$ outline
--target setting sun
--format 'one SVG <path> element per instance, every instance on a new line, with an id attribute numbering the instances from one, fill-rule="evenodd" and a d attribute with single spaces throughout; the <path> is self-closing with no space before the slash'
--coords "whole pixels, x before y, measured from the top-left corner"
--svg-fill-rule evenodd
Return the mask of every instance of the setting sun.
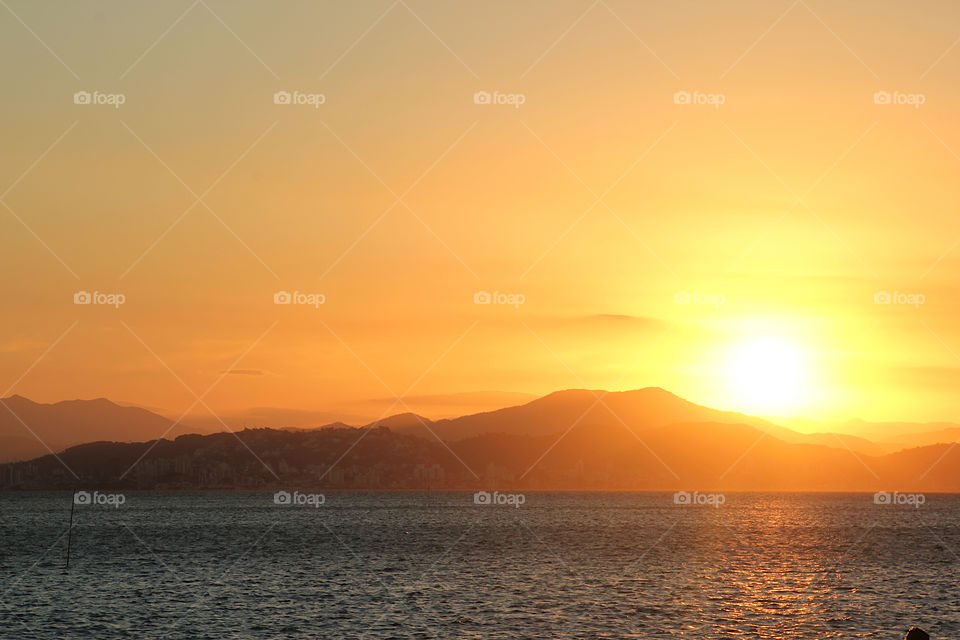
<path id="1" fill-rule="evenodd" d="M 960 0 L 672 0 L 294 0 L 0 0 L 0 307 L 0 585 L 0 638 L 309 638 L 747 638 L 960 638 L 960 617 L 949 603 L 960 567 L 960 27 Z"/>
<path id="2" fill-rule="evenodd" d="M 807 397 L 808 372 L 806 359 L 802 350 L 789 342 L 775 338 L 763 338 L 749 341 L 732 349 L 728 365 L 733 393 L 741 405 L 757 411 L 778 411 L 797 408 Z"/>

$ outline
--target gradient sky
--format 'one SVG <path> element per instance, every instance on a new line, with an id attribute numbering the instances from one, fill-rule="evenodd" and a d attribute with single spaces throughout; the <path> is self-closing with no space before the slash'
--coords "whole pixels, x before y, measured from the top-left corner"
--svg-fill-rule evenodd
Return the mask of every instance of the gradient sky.
<path id="1" fill-rule="evenodd" d="M 0 389 L 42 401 L 105 396 L 172 412 L 206 412 L 194 395 L 219 413 L 257 406 L 360 412 L 387 410 L 383 399 L 410 392 L 409 407 L 433 417 L 459 412 L 447 393 L 503 391 L 539 394 L 570 387 L 618 389 L 658 386 L 715 408 L 832 419 L 958 420 L 960 248 L 959 4 L 952 2 L 625 2 L 621 0 L 506 2 L 37 2 L 5 0 L 0 7 L 1 82 L 0 201 Z M 731 352 L 759 336 L 794 346 L 802 355 L 808 375 L 790 403 L 772 407 L 731 387 Z M 123 293 L 121 308 L 72 303 L 78 290 Z M 274 293 L 282 290 L 324 294 L 323 306 L 274 305 Z M 73 104 L 79 90 L 124 94 L 123 106 Z M 521 107 L 474 104 L 477 90 L 524 95 Z M 324 94 L 323 106 L 273 104 L 275 91 Z M 524 295 L 522 306 L 473 304 L 480 290 Z M 723 95 L 723 105 L 674 104 L 676 91 Z M 873 303 L 878 290 L 923 296 L 923 305 Z M 923 96 L 923 105 L 874 104 L 876 91 Z M 713 304 L 676 304 L 677 292 L 687 292 Z"/>

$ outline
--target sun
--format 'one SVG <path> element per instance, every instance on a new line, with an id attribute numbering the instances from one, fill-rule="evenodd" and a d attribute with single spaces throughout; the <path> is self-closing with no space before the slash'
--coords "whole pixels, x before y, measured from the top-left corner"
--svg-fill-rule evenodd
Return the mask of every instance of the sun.
<path id="1" fill-rule="evenodd" d="M 728 372 L 730 387 L 738 407 L 745 411 L 780 412 L 796 409 L 806 401 L 808 393 L 808 364 L 805 352 L 796 345 L 778 338 L 757 338 L 731 348 L 728 364 Z"/>

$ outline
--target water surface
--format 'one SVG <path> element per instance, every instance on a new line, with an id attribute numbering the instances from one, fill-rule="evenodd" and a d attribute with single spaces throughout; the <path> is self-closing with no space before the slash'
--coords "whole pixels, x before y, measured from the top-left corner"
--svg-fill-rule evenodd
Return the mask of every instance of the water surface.
<path id="1" fill-rule="evenodd" d="M 63 493 L 0 494 L 0 638 L 58 639 L 425 638 L 896 638 L 915 623 L 936 637 L 960 637 L 956 583 L 960 561 L 960 496 L 928 495 L 922 507 L 874 504 L 873 495 L 727 494 L 722 507 L 675 505 L 672 493 L 525 494 L 522 506 L 477 505 L 468 493 L 328 493 L 322 506 L 275 505 L 272 493 L 165 494 L 129 492 L 122 505 L 77 505 L 69 571 L 64 571 L 71 495 Z"/>

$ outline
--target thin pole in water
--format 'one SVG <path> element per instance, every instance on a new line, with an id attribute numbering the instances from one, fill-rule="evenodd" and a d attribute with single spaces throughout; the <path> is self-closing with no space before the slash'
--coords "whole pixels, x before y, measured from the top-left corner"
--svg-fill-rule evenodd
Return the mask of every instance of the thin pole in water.
<path id="1" fill-rule="evenodd" d="M 69 569 L 71 551 L 73 523 L 76 500 L 76 490 L 72 494 L 71 498 L 70 523 L 68 531 L 68 541 L 65 571 Z"/>

